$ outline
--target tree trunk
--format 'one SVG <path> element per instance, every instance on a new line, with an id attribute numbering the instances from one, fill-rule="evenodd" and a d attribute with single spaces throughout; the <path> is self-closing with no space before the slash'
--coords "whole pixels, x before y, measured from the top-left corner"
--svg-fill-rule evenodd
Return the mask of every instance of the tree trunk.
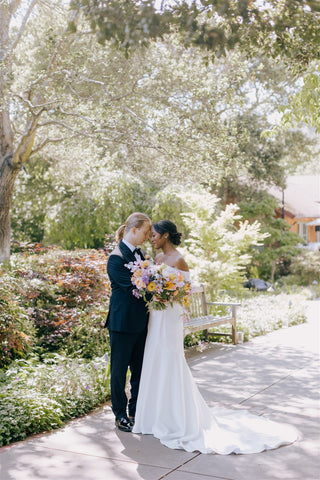
<path id="1" fill-rule="evenodd" d="M 8 85 L 8 80 L 11 70 L 11 61 L 5 60 L 9 45 L 9 32 L 10 14 L 7 6 L 0 4 L 0 59 L 2 63 L 0 70 L 0 263 L 10 258 L 10 238 L 11 234 L 10 227 L 10 207 L 13 190 L 14 181 L 18 172 L 17 167 L 13 163 L 13 135 L 11 125 L 9 110 Z"/>
<path id="2" fill-rule="evenodd" d="M 0 264 L 10 258 L 10 243 L 11 239 L 10 216 L 10 208 L 15 178 L 17 174 L 17 170 L 12 167 L 10 163 L 10 157 L 8 156 L 4 159 L 0 160 L 1 165 L 0 170 Z"/>
<path id="3" fill-rule="evenodd" d="M 273 285 L 274 281 L 274 278 L 276 270 L 276 262 L 275 260 L 271 262 L 271 277 L 270 281 Z"/>

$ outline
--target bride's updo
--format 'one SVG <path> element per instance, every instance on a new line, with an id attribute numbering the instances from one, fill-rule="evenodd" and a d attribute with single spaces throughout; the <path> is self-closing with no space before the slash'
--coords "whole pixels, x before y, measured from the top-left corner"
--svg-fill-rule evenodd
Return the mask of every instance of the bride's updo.
<path id="1" fill-rule="evenodd" d="M 161 220 L 153 224 L 153 227 L 155 231 L 161 234 L 161 236 L 166 233 L 169 235 L 169 239 L 173 245 L 180 245 L 181 243 L 181 239 L 182 235 L 181 233 L 177 231 L 177 228 L 175 224 L 169 220 Z"/>

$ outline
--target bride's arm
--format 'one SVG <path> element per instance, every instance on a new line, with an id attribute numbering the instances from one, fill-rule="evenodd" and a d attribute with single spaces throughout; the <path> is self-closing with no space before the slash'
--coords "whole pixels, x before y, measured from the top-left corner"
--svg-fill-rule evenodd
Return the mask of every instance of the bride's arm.
<path id="1" fill-rule="evenodd" d="M 189 271 L 188 265 L 182 256 L 178 258 L 177 261 L 174 266 L 176 268 L 183 271 Z"/>

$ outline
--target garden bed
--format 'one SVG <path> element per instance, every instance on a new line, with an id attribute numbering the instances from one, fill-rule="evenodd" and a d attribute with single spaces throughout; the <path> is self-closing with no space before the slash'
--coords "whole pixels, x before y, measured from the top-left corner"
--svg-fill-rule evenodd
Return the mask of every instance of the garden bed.
<path id="1" fill-rule="evenodd" d="M 11 265 L 0 269 L 0 446 L 24 439 L 26 436 L 58 428 L 68 420 L 85 414 L 105 402 L 110 396 L 109 366 L 107 360 L 109 348 L 107 331 L 102 328 L 107 313 L 110 287 L 106 273 L 106 256 L 103 251 L 89 250 L 63 251 L 59 249 L 41 249 L 35 253 L 32 249 L 11 256 Z M 310 296 L 307 288 L 298 293 L 282 294 L 254 294 L 243 300 L 238 312 L 237 330 L 244 332 L 244 340 L 287 326 L 305 322 L 306 301 Z M 196 345 L 203 347 L 203 333 L 186 336 L 185 347 Z M 210 334 L 209 341 L 221 341 L 220 337 Z"/>

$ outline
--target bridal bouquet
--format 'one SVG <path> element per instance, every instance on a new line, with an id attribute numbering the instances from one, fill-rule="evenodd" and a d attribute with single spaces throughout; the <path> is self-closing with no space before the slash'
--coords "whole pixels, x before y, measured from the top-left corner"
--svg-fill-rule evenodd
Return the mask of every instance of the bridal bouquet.
<path id="1" fill-rule="evenodd" d="M 148 260 L 136 260 L 125 265 L 132 273 L 131 281 L 135 288 L 132 293 L 138 298 L 142 298 L 146 301 L 149 310 L 162 310 L 167 308 L 168 304 L 172 306 L 174 302 L 177 302 L 185 307 L 189 306 L 190 301 L 189 296 L 191 292 L 191 283 L 185 280 L 181 272 L 174 268 L 164 264 L 155 264 Z"/>

